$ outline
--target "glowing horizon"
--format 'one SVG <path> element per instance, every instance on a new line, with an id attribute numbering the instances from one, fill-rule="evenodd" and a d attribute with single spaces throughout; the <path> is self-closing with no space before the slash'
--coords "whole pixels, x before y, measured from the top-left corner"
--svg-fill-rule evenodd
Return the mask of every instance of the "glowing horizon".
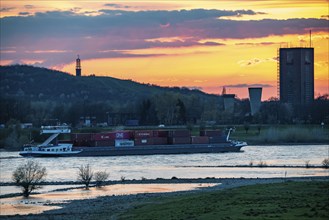
<path id="1" fill-rule="evenodd" d="M 196 88 L 208 93 L 219 94 L 224 85 L 228 92 L 237 94 L 239 98 L 248 98 L 248 86 L 263 86 L 263 100 L 277 96 L 277 49 L 281 47 L 309 47 L 309 30 L 312 29 L 312 46 L 315 50 L 315 95 L 329 93 L 328 56 L 329 39 L 327 1 L 288 1 L 279 0 L 261 1 L 238 1 L 234 3 L 227 1 L 205 1 L 201 3 L 194 1 L 128 1 L 95 1 L 91 2 L 53 1 L 32 1 L 28 4 L 21 2 L 4 1 L 1 7 L 1 22 L 0 65 L 25 64 L 47 67 L 75 74 L 75 60 L 78 53 L 81 58 L 83 76 L 94 74 L 98 76 L 107 76 L 163 86 Z"/>

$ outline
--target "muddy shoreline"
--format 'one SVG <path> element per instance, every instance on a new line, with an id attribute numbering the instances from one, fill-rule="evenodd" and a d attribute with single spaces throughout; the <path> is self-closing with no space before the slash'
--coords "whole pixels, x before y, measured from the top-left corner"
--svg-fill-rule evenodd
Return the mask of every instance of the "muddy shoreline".
<path id="1" fill-rule="evenodd" d="M 104 196 L 91 199 L 74 200 L 64 203 L 50 204 L 53 205 L 60 206 L 63 208 L 46 211 L 40 214 L 18 215 L 6 216 L 2 214 L 1 219 L 63 219 L 63 220 L 75 218 L 88 219 L 89 213 L 93 213 L 106 208 L 108 213 L 112 213 L 109 219 L 116 219 L 118 215 L 127 209 L 141 202 L 146 202 L 150 199 L 155 198 L 161 198 L 171 196 L 177 196 L 189 193 L 199 193 L 217 190 L 223 190 L 238 187 L 257 184 L 263 184 L 278 183 L 288 181 L 329 181 L 329 176 L 325 176 L 323 177 L 307 177 L 285 178 L 221 178 L 187 179 L 164 179 L 142 180 L 135 180 L 115 181 L 118 183 L 111 182 L 111 184 L 169 184 L 175 184 L 198 183 L 202 184 L 205 183 L 217 183 L 219 184 L 212 187 L 199 188 L 194 190 L 162 193 L 143 193 L 131 195 L 120 195 Z"/>

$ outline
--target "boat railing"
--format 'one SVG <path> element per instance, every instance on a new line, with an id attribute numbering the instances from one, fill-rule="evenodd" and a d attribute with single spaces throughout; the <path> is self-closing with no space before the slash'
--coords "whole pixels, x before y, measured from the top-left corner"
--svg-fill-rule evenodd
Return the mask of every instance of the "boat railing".
<path id="1" fill-rule="evenodd" d="M 71 131 L 70 127 L 66 125 L 61 125 L 63 126 L 41 126 L 41 130 L 40 133 L 42 134 L 46 134 L 63 133 L 71 133 Z"/>

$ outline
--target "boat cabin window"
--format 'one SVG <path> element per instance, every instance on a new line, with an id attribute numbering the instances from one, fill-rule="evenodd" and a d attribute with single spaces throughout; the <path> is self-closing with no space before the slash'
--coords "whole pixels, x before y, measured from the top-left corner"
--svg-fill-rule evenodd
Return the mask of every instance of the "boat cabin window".
<path id="1" fill-rule="evenodd" d="M 50 149 L 47 149 L 47 151 L 50 151 Z"/>

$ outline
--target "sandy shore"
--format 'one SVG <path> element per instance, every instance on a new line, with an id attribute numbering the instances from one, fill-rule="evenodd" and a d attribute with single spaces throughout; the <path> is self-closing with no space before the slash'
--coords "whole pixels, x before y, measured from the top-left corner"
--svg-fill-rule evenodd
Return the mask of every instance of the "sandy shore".
<path id="1" fill-rule="evenodd" d="M 239 178 L 223 178 L 217 179 L 213 178 L 199 179 L 163 179 L 140 181 L 131 181 L 127 180 L 125 183 L 126 187 L 136 188 L 136 185 L 141 188 L 148 185 L 157 184 L 154 188 L 160 188 L 159 192 L 155 190 L 151 193 L 144 193 L 141 191 L 136 190 L 137 194 L 121 195 L 112 195 L 102 196 L 102 193 L 96 197 L 91 197 L 86 199 L 76 200 L 68 200 L 64 202 L 53 203 L 44 205 L 45 208 L 42 213 L 35 215 L 5 215 L 1 214 L 1 219 L 64 219 L 62 220 L 71 219 L 90 219 L 88 214 L 98 212 L 105 209 L 111 214 L 108 219 L 116 219 L 118 215 L 127 209 L 139 203 L 146 202 L 152 198 L 158 198 L 181 195 L 188 193 L 196 193 L 215 190 L 223 190 L 236 187 L 259 184 L 277 183 L 287 181 L 329 181 L 329 176 L 324 177 L 312 177 L 290 178 L 285 179 L 283 178 L 255 178 L 251 179 Z M 183 191 L 165 190 L 165 184 L 169 185 L 186 184 L 207 184 L 212 184 L 210 185 L 203 185 L 207 187 L 196 188 L 192 190 L 182 188 Z M 58 206 L 54 208 L 63 207 L 58 209 L 48 210 L 51 206 Z M 4 208 L 9 208 L 11 207 L 1 206 Z M 61 192 L 64 196 L 65 192 Z M 52 198 L 46 198 L 49 200 Z"/>

